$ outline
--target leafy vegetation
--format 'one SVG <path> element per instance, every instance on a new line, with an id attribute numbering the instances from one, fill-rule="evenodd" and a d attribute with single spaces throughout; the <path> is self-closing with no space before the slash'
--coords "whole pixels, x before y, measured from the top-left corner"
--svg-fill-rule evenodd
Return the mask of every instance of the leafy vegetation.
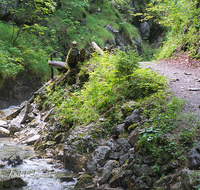
<path id="1" fill-rule="evenodd" d="M 155 55 L 157 59 L 169 58 L 172 55 L 176 55 L 177 52 L 184 51 L 188 51 L 189 56 L 199 59 L 200 55 L 198 51 L 200 36 L 200 9 L 198 1 L 191 1 L 187 0 L 173 1 L 165 0 L 163 1 L 151 1 L 148 5 L 145 15 L 145 19 L 153 19 L 161 25 L 167 29 L 168 33 L 165 41 L 163 45 Z"/>

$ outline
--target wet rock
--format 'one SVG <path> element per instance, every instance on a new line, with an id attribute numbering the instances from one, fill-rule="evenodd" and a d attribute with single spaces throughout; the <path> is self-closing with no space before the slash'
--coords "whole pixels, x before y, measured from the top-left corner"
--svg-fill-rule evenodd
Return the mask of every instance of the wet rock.
<path id="1" fill-rule="evenodd" d="M 89 157 L 87 163 L 87 171 L 92 174 L 97 168 L 97 167 L 98 162 L 99 164 L 103 162 L 107 159 L 108 159 L 109 155 L 111 149 L 107 146 L 101 146 L 99 147 L 95 150 L 94 151 Z"/>
<path id="2" fill-rule="evenodd" d="M 188 167 L 191 169 L 200 169 L 200 143 L 198 143 L 188 154 L 188 162 L 189 160 L 188 164 Z"/>
<path id="3" fill-rule="evenodd" d="M 104 183 L 110 178 L 112 174 L 112 170 L 115 168 L 119 167 L 119 162 L 118 162 L 115 160 L 109 160 L 105 165 L 103 171 L 102 176 L 99 180 L 99 184 L 103 184 Z"/>
<path id="4" fill-rule="evenodd" d="M 78 181 L 75 186 L 75 190 L 85 190 L 87 186 L 89 186 L 94 185 L 94 182 L 92 177 L 88 174 L 82 174 L 82 175 L 78 177 Z M 91 190 L 95 188 L 92 186 L 92 189 Z"/>
<path id="5" fill-rule="evenodd" d="M 33 145 L 40 137 L 40 135 L 34 135 L 34 136 L 27 139 L 26 142 L 27 145 Z"/>
<path id="6" fill-rule="evenodd" d="M 127 130 L 129 126 L 133 124 L 141 121 L 141 111 L 139 109 L 135 109 L 131 115 L 127 117 L 126 118 L 124 122 L 125 122 L 125 129 Z"/>
<path id="7" fill-rule="evenodd" d="M 76 181 L 72 178 L 74 177 L 66 176 L 62 176 L 61 178 L 60 176 L 60 181 L 63 182 L 73 182 Z"/>
<path id="8" fill-rule="evenodd" d="M 2 127 L 0 127 L 0 137 L 8 137 L 10 135 L 10 131 Z"/>
<path id="9" fill-rule="evenodd" d="M 114 135 L 119 135 L 123 133 L 124 131 L 124 125 L 126 124 L 120 124 L 111 128 L 111 134 Z"/>
<path id="10" fill-rule="evenodd" d="M 26 121 L 31 119 L 33 118 L 29 115 L 28 114 L 32 111 L 32 107 L 30 103 L 26 102 L 24 102 L 25 106 L 21 111 L 17 117 L 13 119 L 12 120 L 10 124 L 8 129 L 9 129 L 11 134 L 14 134 L 16 132 L 21 131 L 21 129 L 20 125 L 24 123 Z"/>
<path id="11" fill-rule="evenodd" d="M 128 137 L 128 141 L 132 148 L 139 140 L 140 134 L 140 130 L 138 126 L 137 128 L 132 131 Z"/>
<path id="12" fill-rule="evenodd" d="M 3 168 L 5 165 L 5 163 L 0 160 L 0 168 Z"/>
<path id="13" fill-rule="evenodd" d="M 49 159 L 51 160 L 47 160 L 47 164 L 53 164 L 53 162 L 54 164 L 53 159 Z"/>
<path id="14" fill-rule="evenodd" d="M 22 179 L 18 177 L 14 177 L 16 178 L 2 179 L 0 181 L 0 189 L 7 188 L 9 188 L 22 187 L 27 185 L 27 182 L 26 182 Z"/>
<path id="15" fill-rule="evenodd" d="M 8 125 L 6 121 L 0 120 L 0 127 L 7 128 L 8 128 Z"/>

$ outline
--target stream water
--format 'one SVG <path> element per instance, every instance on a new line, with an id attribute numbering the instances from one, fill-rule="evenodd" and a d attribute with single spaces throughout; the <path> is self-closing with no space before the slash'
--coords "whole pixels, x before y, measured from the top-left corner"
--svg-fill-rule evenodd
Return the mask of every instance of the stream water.
<path id="1" fill-rule="evenodd" d="M 18 145 L 14 142 L 9 140 L 9 138 L 0 138 L 0 159 L 7 158 L 11 156 L 15 159 L 16 154 L 20 156 L 21 159 L 23 159 L 23 164 L 19 165 L 16 167 L 6 166 L 0 169 L 0 180 L 9 177 L 20 177 L 28 183 L 28 185 L 21 188 L 15 188 L 13 189 L 20 190 L 61 190 L 65 189 L 67 190 L 74 189 L 74 186 L 76 182 L 76 181 L 75 177 L 73 182 L 61 182 L 60 177 L 63 176 L 72 176 L 74 175 L 70 172 L 64 169 L 56 169 L 56 165 L 47 163 L 49 159 L 29 159 L 32 157 L 34 158 L 35 154 L 34 150 L 30 146 L 22 145 Z"/>

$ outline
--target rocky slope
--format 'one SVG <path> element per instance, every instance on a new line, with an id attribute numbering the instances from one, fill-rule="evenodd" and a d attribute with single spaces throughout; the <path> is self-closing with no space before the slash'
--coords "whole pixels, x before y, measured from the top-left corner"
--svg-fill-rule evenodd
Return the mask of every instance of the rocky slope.
<path id="1" fill-rule="evenodd" d="M 24 102 L 19 107 L 9 110 L 1 111 L 1 136 L 12 136 L 16 142 L 34 146 L 36 151 L 45 151 L 46 157 L 51 157 L 62 160 L 65 168 L 73 171 L 78 174 L 78 181 L 75 187 L 76 190 L 85 189 L 127 189 L 131 190 L 142 189 L 171 189 L 184 190 L 193 189 L 200 184 L 198 179 L 200 162 L 199 143 L 188 153 L 188 162 L 181 166 L 179 160 L 173 160 L 165 155 L 161 156 L 161 164 L 158 169 L 157 161 L 143 149 L 139 149 L 138 144 L 141 133 L 140 125 L 146 122 L 151 122 L 143 115 L 143 110 L 135 108 L 135 101 L 128 102 L 121 107 L 121 111 L 125 119 L 122 123 L 112 127 L 110 132 L 106 132 L 101 125 L 105 120 L 105 118 L 99 118 L 99 122 L 93 122 L 88 125 L 77 126 L 74 128 L 63 129 L 59 122 L 54 115 L 54 105 L 48 105 L 42 104 L 40 100 L 45 98 L 46 91 L 44 88 L 39 92 L 39 96 L 34 101 Z M 168 133 L 160 139 L 160 143 L 164 143 L 171 140 L 172 136 Z M 79 84 L 73 84 L 72 88 L 79 88 Z"/>

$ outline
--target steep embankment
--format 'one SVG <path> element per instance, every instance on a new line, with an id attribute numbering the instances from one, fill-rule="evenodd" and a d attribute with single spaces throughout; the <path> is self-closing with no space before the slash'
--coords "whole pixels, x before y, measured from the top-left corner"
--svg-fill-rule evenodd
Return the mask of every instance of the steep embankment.
<path id="1" fill-rule="evenodd" d="M 74 189 L 87 189 L 85 188 L 98 189 L 120 187 L 124 189 L 158 189 L 166 186 L 182 190 L 187 189 L 191 189 L 195 186 L 199 185 L 199 180 L 194 176 L 198 176 L 199 160 L 199 124 L 198 119 L 189 114 L 182 114 L 181 110 L 184 103 L 175 97 L 168 88 L 163 77 L 156 74 L 150 69 L 139 68 L 137 63 L 139 60 L 136 53 L 132 52 L 124 52 L 118 51 L 111 55 L 101 56 L 94 54 L 90 60 L 80 65 L 80 71 L 76 77 L 71 76 L 60 83 L 58 79 L 63 75 L 62 73 L 57 77 L 53 83 L 49 82 L 49 86 L 41 91 L 36 97 L 32 104 L 26 103 L 17 112 L 6 117 L 4 125 L 17 141 L 21 143 L 33 144 L 36 152 L 45 151 L 45 155 L 63 160 L 65 168 L 72 170 L 76 173 L 82 172 Z"/>

